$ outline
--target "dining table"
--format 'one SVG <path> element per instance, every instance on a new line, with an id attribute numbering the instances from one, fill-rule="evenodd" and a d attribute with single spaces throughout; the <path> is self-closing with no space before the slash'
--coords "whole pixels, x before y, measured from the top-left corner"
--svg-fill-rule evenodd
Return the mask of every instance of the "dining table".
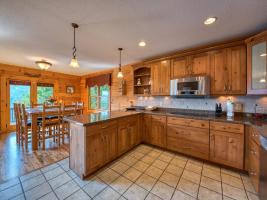
<path id="1" fill-rule="evenodd" d="M 43 107 L 39 106 L 41 107 L 27 108 L 26 111 L 27 115 L 31 117 L 31 123 L 32 141 L 32 150 L 38 150 L 38 118 L 42 117 L 43 109 Z M 82 112 L 83 108 L 81 107 L 80 109 L 79 107 L 75 109 L 78 112 Z M 49 112 L 53 113 L 56 111 L 52 109 L 50 109 L 45 112 L 49 113 Z M 68 108 L 68 110 L 75 110 L 72 108 Z"/>

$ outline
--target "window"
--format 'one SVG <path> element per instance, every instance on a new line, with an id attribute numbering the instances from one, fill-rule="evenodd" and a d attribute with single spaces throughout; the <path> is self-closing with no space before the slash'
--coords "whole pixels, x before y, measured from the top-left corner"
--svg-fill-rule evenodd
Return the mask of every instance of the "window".
<path id="1" fill-rule="evenodd" d="M 89 109 L 94 110 L 109 110 L 110 100 L 110 87 L 107 85 L 103 85 L 105 86 L 97 86 L 89 87 Z"/>
<path id="2" fill-rule="evenodd" d="M 54 89 L 52 84 L 42 84 L 38 83 L 37 88 L 37 103 L 39 104 L 43 104 L 48 98 L 53 96 L 54 90 Z"/>

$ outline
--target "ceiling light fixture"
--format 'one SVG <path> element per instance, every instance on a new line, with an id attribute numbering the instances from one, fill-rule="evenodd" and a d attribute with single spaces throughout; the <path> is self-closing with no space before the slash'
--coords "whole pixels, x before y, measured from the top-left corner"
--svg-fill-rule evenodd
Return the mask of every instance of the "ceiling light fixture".
<path id="1" fill-rule="evenodd" d="M 74 68 L 78 68 L 79 66 L 78 59 L 77 61 L 76 54 L 76 39 L 75 30 L 79 27 L 78 24 L 74 23 L 70 24 L 72 25 L 74 32 L 74 43 L 72 57 L 70 64 L 70 66 Z"/>
<path id="2" fill-rule="evenodd" d="M 260 54 L 261 57 L 263 57 L 267 56 L 267 54 L 265 53 Z"/>
<path id="3" fill-rule="evenodd" d="M 217 17 L 211 17 L 207 18 L 204 22 L 205 25 L 210 25 L 214 23 L 217 19 Z"/>
<path id="4" fill-rule="evenodd" d="M 147 44 L 143 41 L 140 41 L 139 44 L 140 47 L 145 47 L 146 45 Z"/>
<path id="5" fill-rule="evenodd" d="M 44 60 L 40 60 L 42 61 L 37 61 L 35 62 L 37 65 L 41 70 L 45 70 L 49 69 L 52 65 L 52 64 Z"/>
<path id="6" fill-rule="evenodd" d="M 119 59 L 119 71 L 117 75 L 118 78 L 123 78 L 123 74 L 121 70 L 121 55 L 123 48 L 118 48 L 119 52 L 119 56 L 120 54 Z"/>
<path id="7" fill-rule="evenodd" d="M 261 83 L 265 83 L 266 81 L 266 79 L 265 78 L 261 78 L 259 82 Z"/>

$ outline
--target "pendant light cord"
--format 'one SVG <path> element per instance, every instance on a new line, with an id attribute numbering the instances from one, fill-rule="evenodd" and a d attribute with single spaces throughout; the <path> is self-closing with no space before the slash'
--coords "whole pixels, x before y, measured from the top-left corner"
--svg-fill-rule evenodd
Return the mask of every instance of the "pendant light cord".
<path id="1" fill-rule="evenodd" d="M 118 49 L 120 52 L 120 58 L 119 67 L 119 71 L 121 71 L 121 55 L 123 48 L 118 48 Z"/>
<path id="2" fill-rule="evenodd" d="M 76 58 L 76 30 L 75 29 L 77 28 L 74 27 L 74 40 L 73 53 L 73 58 Z"/>

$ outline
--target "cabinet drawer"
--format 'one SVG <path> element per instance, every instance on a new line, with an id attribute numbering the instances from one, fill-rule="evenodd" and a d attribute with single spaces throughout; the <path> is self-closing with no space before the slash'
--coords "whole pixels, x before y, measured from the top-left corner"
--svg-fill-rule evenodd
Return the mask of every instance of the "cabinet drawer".
<path id="1" fill-rule="evenodd" d="M 211 130 L 224 131 L 236 133 L 244 133 L 244 125 L 242 124 L 237 124 L 221 122 L 210 122 L 210 128 Z"/>
<path id="2" fill-rule="evenodd" d="M 119 125 L 125 125 L 131 122 L 136 122 L 138 120 L 138 116 L 127 116 L 129 117 L 124 117 L 120 119 L 119 120 Z"/>
<path id="3" fill-rule="evenodd" d="M 166 116 L 158 115 L 152 115 L 151 117 L 153 121 L 156 121 L 166 123 Z"/>
<path id="4" fill-rule="evenodd" d="M 105 122 L 90 126 L 86 127 L 86 132 L 88 136 L 93 135 L 104 129 L 112 128 L 117 126 L 117 120 L 113 120 L 109 121 L 105 121 Z"/>
<path id="5" fill-rule="evenodd" d="M 168 124 L 172 124 L 176 125 L 187 126 L 199 128 L 204 128 L 208 129 L 209 127 L 209 121 L 201 120 L 192 119 L 184 118 L 172 117 L 168 117 Z"/>
<path id="6" fill-rule="evenodd" d="M 167 137 L 167 148 L 171 150 L 186 154 L 192 156 L 193 156 L 207 160 L 209 157 L 209 147 L 207 144 L 197 143 L 192 143 L 191 141 L 187 141 L 182 139 L 178 139 L 170 137 Z"/>
<path id="7" fill-rule="evenodd" d="M 206 144 L 208 145 L 209 143 L 209 130 L 207 129 L 202 129 L 190 127 L 176 126 L 172 125 L 168 125 L 167 130 L 167 136 L 169 137 L 173 137 L 179 139 L 185 139 L 194 142 Z"/>

